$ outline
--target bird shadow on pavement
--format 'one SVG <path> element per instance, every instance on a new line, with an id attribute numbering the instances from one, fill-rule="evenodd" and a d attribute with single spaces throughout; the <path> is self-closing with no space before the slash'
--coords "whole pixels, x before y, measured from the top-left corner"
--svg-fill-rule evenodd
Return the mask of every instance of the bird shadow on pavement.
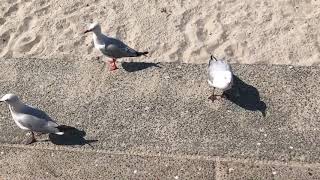
<path id="1" fill-rule="evenodd" d="M 155 67 L 162 68 L 159 65 L 159 63 L 155 63 L 143 62 L 122 62 L 122 65 L 123 69 L 127 71 L 128 72 L 133 72 L 143 70 L 151 67 Z"/>
<path id="2" fill-rule="evenodd" d="M 59 129 L 63 131 L 64 133 L 63 135 L 51 134 L 49 134 L 49 139 L 53 144 L 60 145 L 85 145 L 87 144 L 93 148 L 93 146 L 89 143 L 93 143 L 99 141 L 97 140 L 86 140 L 84 137 L 86 136 L 86 132 L 71 126 L 70 126 L 63 125 L 59 126 Z"/>
<path id="3" fill-rule="evenodd" d="M 259 111 L 261 112 L 263 117 L 267 116 L 266 115 L 266 111 L 267 107 L 265 103 L 262 101 L 260 99 L 259 91 L 254 87 L 242 81 L 241 79 L 234 75 L 234 82 L 232 88 L 224 92 L 225 97 L 232 102 L 243 108 L 247 110 L 254 111 Z"/>

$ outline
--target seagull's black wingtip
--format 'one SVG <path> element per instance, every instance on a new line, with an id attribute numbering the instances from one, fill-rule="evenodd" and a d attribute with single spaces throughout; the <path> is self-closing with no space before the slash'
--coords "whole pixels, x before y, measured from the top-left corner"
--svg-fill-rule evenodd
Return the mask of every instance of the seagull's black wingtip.
<path id="1" fill-rule="evenodd" d="M 150 53 L 146 51 L 144 52 L 137 52 L 137 56 L 142 56 L 140 55 L 146 56 L 146 54 Z"/>

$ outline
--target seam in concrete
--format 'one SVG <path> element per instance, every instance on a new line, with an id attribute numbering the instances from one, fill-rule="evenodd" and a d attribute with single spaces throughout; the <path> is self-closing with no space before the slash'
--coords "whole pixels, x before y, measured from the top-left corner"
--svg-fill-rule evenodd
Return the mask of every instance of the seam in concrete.
<path id="1" fill-rule="evenodd" d="M 220 161 L 220 157 L 217 157 L 215 163 L 215 178 L 216 180 L 220 180 L 221 179 L 220 172 L 220 168 L 221 166 Z"/>
<path id="2" fill-rule="evenodd" d="M 238 158 L 223 157 L 215 156 L 188 155 L 171 154 L 157 153 L 149 153 L 124 151 L 122 152 L 118 151 L 96 150 L 84 149 L 78 148 L 56 147 L 55 148 L 51 147 L 40 147 L 30 146 L 15 144 L 9 144 L 0 144 L 0 147 L 5 147 L 25 149 L 37 150 L 41 150 L 62 151 L 67 152 L 90 153 L 98 153 L 114 155 L 122 155 L 148 157 L 162 157 L 176 159 L 184 159 L 208 161 L 212 161 L 216 162 L 216 169 L 217 171 L 221 162 L 246 163 L 253 163 L 259 165 L 265 165 L 282 166 L 293 167 L 316 168 L 320 168 L 320 163 L 308 163 L 293 161 L 287 162 L 275 161 L 269 160 L 265 161 L 247 158 L 246 159 Z"/>

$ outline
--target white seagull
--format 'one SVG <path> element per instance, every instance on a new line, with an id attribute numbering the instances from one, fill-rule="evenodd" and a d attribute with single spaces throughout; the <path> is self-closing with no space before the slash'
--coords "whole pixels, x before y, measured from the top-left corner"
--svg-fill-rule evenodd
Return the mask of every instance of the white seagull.
<path id="1" fill-rule="evenodd" d="M 209 74 L 208 82 L 209 86 L 213 87 L 213 93 L 211 97 L 209 98 L 213 101 L 218 97 L 224 97 L 224 95 L 215 95 L 215 88 L 222 90 L 223 92 L 230 89 L 232 87 L 233 83 L 233 75 L 231 67 L 229 64 L 221 60 L 217 60 L 212 54 L 211 57 L 209 61 L 208 70 L 208 76 Z"/>
<path id="2" fill-rule="evenodd" d="M 36 108 L 29 105 L 25 104 L 19 100 L 18 96 L 17 96 L 13 94 L 5 94 L 0 100 L 0 102 L 6 102 L 9 106 L 10 111 L 13 119 L 17 126 L 24 130 L 30 131 L 32 136 L 24 142 L 26 143 L 24 144 L 30 144 L 34 142 L 36 142 L 36 140 L 34 136 L 34 132 L 41 133 L 51 133 L 59 135 L 63 135 L 65 133 L 61 131 L 60 132 L 59 126 L 56 122 L 49 117 L 46 113 Z"/>
<path id="3" fill-rule="evenodd" d="M 103 34 L 102 35 L 101 28 L 99 24 L 100 23 L 94 23 L 90 24 L 89 29 L 84 32 L 84 33 L 93 32 L 93 40 L 95 48 L 101 51 L 103 54 L 112 59 L 112 61 L 109 61 L 110 65 L 110 71 L 116 70 L 117 68 L 116 64 L 115 63 L 117 58 L 130 57 L 139 57 L 139 56 L 148 54 L 148 52 L 140 52 L 133 49 L 128 46 L 121 41 L 117 39 L 109 37 Z"/>

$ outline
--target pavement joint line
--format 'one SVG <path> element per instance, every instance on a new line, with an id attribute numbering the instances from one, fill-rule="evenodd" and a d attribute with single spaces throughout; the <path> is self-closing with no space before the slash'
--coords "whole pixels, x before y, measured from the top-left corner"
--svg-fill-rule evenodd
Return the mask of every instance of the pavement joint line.
<path id="1" fill-rule="evenodd" d="M 1 143 L 0 147 L 25 149 L 36 150 L 60 151 L 68 152 L 89 153 L 97 153 L 113 155 L 139 156 L 142 157 L 159 157 L 170 158 L 179 160 L 180 159 L 184 159 L 204 161 L 214 161 L 217 165 L 217 162 L 219 166 L 221 162 L 226 162 L 241 163 L 246 164 L 251 163 L 259 165 L 282 166 L 292 167 L 315 168 L 320 168 L 320 163 L 312 163 L 293 161 L 284 162 L 271 160 L 259 160 L 252 158 L 237 158 L 227 157 L 213 156 L 191 155 L 172 154 L 162 153 L 149 153 L 143 152 L 117 151 L 97 150 L 83 149 L 79 148 L 57 147 L 40 147 L 15 144 Z M 218 171 L 218 167 L 216 167 L 215 170 Z"/>
<path id="2" fill-rule="evenodd" d="M 217 157 L 215 163 L 215 178 L 216 180 L 220 180 L 221 179 L 220 172 L 219 170 L 221 166 L 220 161 L 220 157 Z"/>

